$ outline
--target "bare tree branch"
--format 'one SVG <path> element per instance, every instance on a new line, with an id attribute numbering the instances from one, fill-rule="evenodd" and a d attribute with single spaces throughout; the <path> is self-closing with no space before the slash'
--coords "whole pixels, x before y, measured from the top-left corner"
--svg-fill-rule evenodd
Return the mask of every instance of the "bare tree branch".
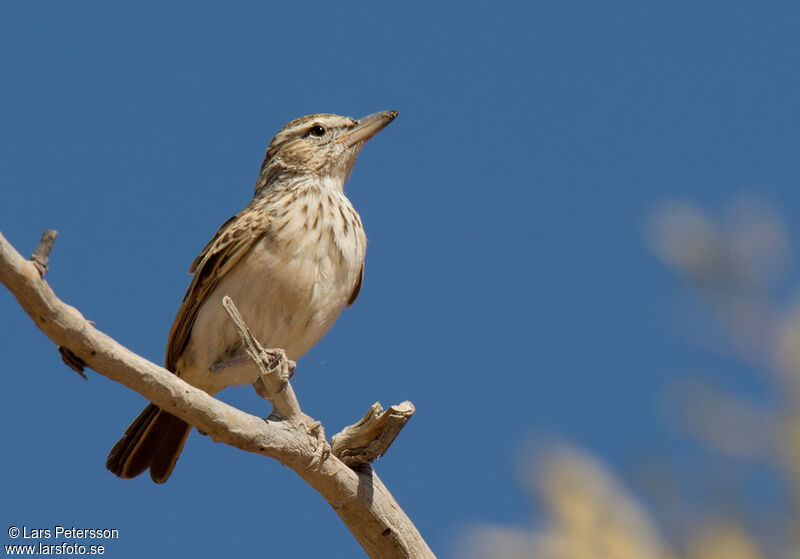
<path id="1" fill-rule="evenodd" d="M 55 238 L 42 241 L 42 251 L 36 250 L 38 264 L 23 258 L 0 233 L 0 280 L 12 293 L 40 330 L 55 343 L 97 372 L 134 390 L 157 405 L 206 433 L 215 441 L 274 458 L 295 471 L 327 500 L 371 558 L 428 558 L 435 557 L 416 529 L 369 465 L 355 472 L 333 455 L 320 458 L 320 438 L 301 411 L 300 422 L 278 417 L 262 419 L 246 413 L 212 397 L 163 368 L 135 354 L 96 328 L 76 309 L 59 300 L 41 274 L 47 267 L 47 256 Z M 260 381 L 266 386 L 275 372 L 274 353 Z M 274 403 L 280 399 L 267 387 L 266 393 Z M 275 406 L 279 416 L 284 411 L 279 404 Z M 286 387 L 278 393 L 286 394 Z"/>
<path id="2" fill-rule="evenodd" d="M 405 401 L 384 411 L 379 401 L 372 405 L 365 415 L 359 422 L 344 429 L 332 438 L 332 453 L 347 465 L 354 468 L 362 467 L 385 453 L 396 437 L 414 413 L 415 409 L 411 402 Z"/>

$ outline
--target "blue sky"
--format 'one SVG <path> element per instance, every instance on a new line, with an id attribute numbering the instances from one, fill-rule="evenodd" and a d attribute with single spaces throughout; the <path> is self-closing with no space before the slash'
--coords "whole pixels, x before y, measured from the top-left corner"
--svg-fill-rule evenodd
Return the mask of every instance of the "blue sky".
<path id="1" fill-rule="evenodd" d="M 0 230 L 21 251 L 29 253 L 46 227 L 60 230 L 47 278 L 58 295 L 130 349 L 160 363 L 171 321 L 189 279 L 185 270 L 220 224 L 248 202 L 268 140 L 285 122 L 307 113 L 332 112 L 358 117 L 384 108 L 400 111 L 398 119 L 364 148 L 346 191 L 363 218 L 369 241 L 365 282 L 359 300 L 300 363 L 293 383 L 304 410 L 324 423 L 330 435 L 361 417 L 371 403 L 413 400 L 418 412 L 376 470 L 438 554 L 451 557 L 460 532 L 475 522 L 527 525 L 532 507 L 519 488 L 515 462 L 529 441 L 568 440 L 589 448 L 623 477 L 632 472 L 639 457 L 656 449 L 681 461 L 694 451 L 663 417 L 663 392 L 677 372 L 697 362 L 727 365 L 689 347 L 679 335 L 682 288 L 648 252 L 644 236 L 648 217 L 664 200 L 685 199 L 715 213 L 738 193 L 752 193 L 781 209 L 797 239 L 800 172 L 800 9 L 794 3 L 529 3 L 525 7 L 505 4 L 243 3 L 158 2 L 5 3 L 0 14 L 0 107 Z M 157 487 L 145 477 L 124 483 L 103 470 L 106 452 L 145 403 L 140 396 L 92 372 L 87 383 L 62 365 L 56 352 L 7 293 L 0 293 L 2 371 L 2 522 L 7 525 L 119 528 L 121 539 L 107 543 L 110 557 L 242 555 L 357 557 L 359 548 L 327 504 L 286 467 L 193 434 L 170 482 Z M 253 413 L 266 414 L 266 407 L 247 387 L 224 392 L 222 398 Z"/>

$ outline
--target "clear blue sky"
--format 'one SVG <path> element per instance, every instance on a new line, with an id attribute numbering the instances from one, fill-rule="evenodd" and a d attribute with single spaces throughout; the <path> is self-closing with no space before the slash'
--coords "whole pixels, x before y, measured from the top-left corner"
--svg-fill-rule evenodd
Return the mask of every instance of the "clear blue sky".
<path id="1" fill-rule="evenodd" d="M 359 300 L 299 365 L 293 384 L 306 412 L 323 422 L 330 434 L 358 419 L 372 402 L 414 401 L 417 414 L 376 469 L 438 554 L 452 557 L 455 538 L 473 522 L 527 525 L 531 506 L 519 487 L 514 461 L 529 440 L 565 439 L 586 447 L 626 477 L 640 456 L 656 448 L 679 457 L 692 450 L 663 418 L 662 395 L 675 371 L 704 358 L 683 344 L 674 307 L 681 288 L 647 251 L 643 234 L 648 215 L 666 199 L 685 199 L 717 212 L 735 193 L 752 192 L 781 207 L 799 239 L 800 171 L 800 10 L 795 3 L 527 3 L 287 3 L 245 2 L 73 2 L 4 3 L 0 17 L 0 230 L 17 248 L 29 254 L 45 228 L 60 230 L 47 278 L 58 295 L 126 346 L 160 364 L 169 327 L 189 279 L 188 265 L 221 223 L 249 201 L 268 140 L 288 120 L 317 111 L 359 116 L 378 110 L 397 109 L 400 117 L 363 149 L 347 190 L 364 221 L 369 241 L 365 283 Z M 124 483 L 104 470 L 105 454 L 145 402 L 140 396 L 92 372 L 87 383 L 62 365 L 56 352 L 6 292 L 0 292 L 2 526 L 118 528 L 121 538 L 107 543 L 108 557 L 359 556 L 360 549 L 327 504 L 286 467 L 193 434 L 169 483 L 156 487 L 146 476 Z M 248 387 L 224 392 L 223 399 L 262 416 L 268 410 Z"/>

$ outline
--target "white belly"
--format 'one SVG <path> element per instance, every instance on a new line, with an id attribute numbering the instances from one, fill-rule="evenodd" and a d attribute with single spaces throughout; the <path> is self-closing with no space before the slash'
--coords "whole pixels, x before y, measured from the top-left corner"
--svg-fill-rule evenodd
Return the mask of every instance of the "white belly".
<path id="1" fill-rule="evenodd" d="M 200 308 L 186 348 L 176 364 L 182 378 L 212 394 L 228 386 L 255 382 L 258 372 L 256 366 L 248 361 L 241 362 L 244 351 L 238 336 L 221 304 L 223 295 L 230 296 L 253 333 L 265 348 L 283 348 L 290 359 L 296 360 L 316 344 L 332 326 L 351 295 L 360 275 L 365 249 L 365 239 L 361 229 L 343 234 L 333 229 L 339 222 L 323 219 L 316 230 L 304 228 L 301 222 L 291 223 L 281 231 L 281 237 L 263 236 L 223 279 Z M 220 364 L 238 360 L 240 365 L 227 367 Z"/>

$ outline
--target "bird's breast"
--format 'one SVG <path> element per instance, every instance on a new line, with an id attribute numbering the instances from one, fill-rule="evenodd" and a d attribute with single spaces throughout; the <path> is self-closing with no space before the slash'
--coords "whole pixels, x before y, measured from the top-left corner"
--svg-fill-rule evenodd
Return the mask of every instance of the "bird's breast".
<path id="1" fill-rule="evenodd" d="M 256 370 L 239 371 L 236 379 L 216 377 L 226 374 L 219 363 L 231 360 L 241 353 L 241 345 L 229 319 L 221 305 L 222 296 L 230 295 L 249 327 L 264 347 L 283 348 L 290 359 L 297 359 L 314 346 L 332 326 L 350 297 L 359 279 L 364 258 L 366 242 L 360 218 L 342 193 L 339 198 L 334 194 L 297 199 L 288 212 L 276 214 L 268 231 L 257 240 L 248 253 L 229 271 L 199 310 L 187 349 L 193 363 L 186 366 L 199 385 L 224 385 L 249 383 L 255 380 Z M 213 370 L 220 370 L 219 374 L 209 374 Z"/>
<path id="2" fill-rule="evenodd" d="M 287 349 L 287 353 L 305 353 L 330 329 L 351 295 L 360 275 L 364 259 L 366 241 L 358 215 L 344 196 L 333 194 L 302 199 L 300 209 L 284 223 L 276 222 L 273 234 L 266 234 L 255 249 L 260 251 L 266 278 L 264 287 L 267 292 L 277 289 L 276 298 L 287 303 L 276 321 L 291 322 L 293 340 L 286 340 L 292 350 Z"/>

